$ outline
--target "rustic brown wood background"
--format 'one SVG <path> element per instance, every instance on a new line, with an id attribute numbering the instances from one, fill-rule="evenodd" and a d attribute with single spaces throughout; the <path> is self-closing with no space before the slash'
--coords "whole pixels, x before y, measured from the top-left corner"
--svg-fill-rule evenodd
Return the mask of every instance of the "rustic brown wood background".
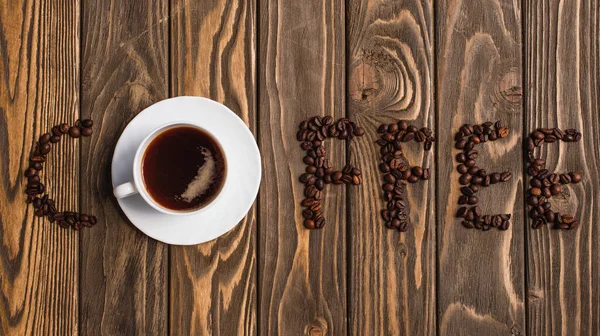
<path id="1" fill-rule="evenodd" d="M 496 0 L 485 1 L 435 0 L 1 0 L 0 15 L 0 335 L 600 335 L 600 115 L 600 1 Z M 127 221 L 111 194 L 110 169 L 112 152 L 121 131 L 136 114 L 156 101 L 178 95 L 206 96 L 226 104 L 243 119 L 255 135 L 263 156 L 263 183 L 255 206 L 235 229 L 215 241 L 191 247 L 168 246 L 146 237 Z M 314 115 L 350 116 L 366 129 L 365 137 L 348 142 L 328 141 L 328 155 L 337 168 L 349 162 L 363 169 L 364 183 L 361 187 L 327 187 L 324 205 L 328 225 L 319 232 L 302 228 L 299 203 L 303 190 L 296 177 L 305 169 L 294 131 L 300 121 Z M 512 131 L 507 139 L 480 147 L 486 168 L 513 171 L 512 181 L 480 192 L 486 212 L 513 213 L 510 231 L 468 232 L 454 217 L 459 186 L 454 168 L 453 135 L 461 124 L 501 119 Z M 414 145 L 405 150 L 411 163 L 432 168 L 434 179 L 408 187 L 411 229 L 405 235 L 385 229 L 378 216 L 383 204 L 379 192 L 377 125 L 401 119 L 434 129 L 438 141 L 427 154 Z M 575 210 L 582 223 L 576 231 L 530 230 L 523 199 L 527 188 L 521 145 L 524 136 L 539 126 L 580 129 L 584 139 L 577 144 L 546 146 L 542 153 L 552 170 L 582 172 L 584 183 L 568 186 L 553 206 Z M 43 179 L 60 205 L 98 215 L 99 222 L 92 230 L 70 231 L 34 217 L 23 193 L 28 154 L 36 138 L 56 123 L 89 117 L 95 120 L 95 135 L 80 141 L 63 141 L 44 170 Z"/>

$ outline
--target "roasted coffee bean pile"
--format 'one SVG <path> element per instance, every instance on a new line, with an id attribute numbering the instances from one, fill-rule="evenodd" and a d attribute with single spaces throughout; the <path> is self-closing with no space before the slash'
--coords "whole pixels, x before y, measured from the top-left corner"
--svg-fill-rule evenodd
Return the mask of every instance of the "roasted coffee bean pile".
<path id="1" fill-rule="evenodd" d="M 461 127 L 457 133 L 455 139 L 455 148 L 462 151 L 456 155 L 456 159 L 459 163 L 457 170 L 461 175 L 459 179 L 461 195 L 458 200 L 459 208 L 456 214 L 457 217 L 463 218 L 462 225 L 467 228 L 475 228 L 484 231 L 490 230 L 493 226 L 501 230 L 507 230 L 510 224 L 511 214 L 491 215 L 483 215 L 481 209 L 477 204 L 479 200 L 476 194 L 481 187 L 486 187 L 501 182 L 506 182 L 511 179 L 512 175 L 509 171 L 501 172 L 487 173 L 485 169 L 482 169 L 477 166 L 475 161 L 478 157 L 478 152 L 474 149 L 476 145 L 490 141 L 495 141 L 508 136 L 509 132 L 507 128 L 502 126 L 501 121 L 495 123 L 489 122 L 473 125 L 466 124 Z"/>
<path id="2" fill-rule="evenodd" d="M 563 173 L 564 174 L 550 173 L 545 167 L 545 160 L 534 156 L 534 152 L 535 148 L 540 147 L 545 143 L 553 143 L 560 140 L 564 142 L 576 142 L 580 140 L 582 135 L 574 129 L 561 130 L 557 128 L 540 128 L 530 134 L 525 143 L 525 152 L 528 163 L 528 174 L 532 176 L 528 193 L 527 201 L 529 212 L 529 216 L 532 220 L 532 228 L 537 229 L 549 223 L 554 224 L 553 229 L 573 229 L 577 227 L 579 223 L 572 215 L 565 215 L 552 211 L 551 204 L 547 201 L 552 197 L 562 193 L 562 185 L 573 183 L 579 183 L 582 179 L 581 175 L 575 172 Z"/>
<path id="3" fill-rule="evenodd" d="M 316 116 L 308 120 L 301 122 L 297 134 L 297 140 L 301 142 L 301 148 L 307 152 L 303 160 L 306 165 L 306 172 L 300 176 L 299 181 L 305 185 L 304 191 L 305 199 L 300 203 L 305 208 L 302 212 L 304 226 L 309 229 L 321 229 L 325 224 L 322 209 L 323 188 L 328 184 L 347 184 L 358 185 L 362 183 L 361 170 L 350 165 L 346 165 L 341 171 L 335 171 L 326 157 L 326 151 L 323 144 L 326 138 L 337 138 L 341 140 L 350 140 L 355 136 L 363 136 L 365 131 L 348 118 L 342 118 L 335 122 L 332 116 L 320 117 Z"/>
<path id="4" fill-rule="evenodd" d="M 394 228 L 405 233 L 408 229 L 408 217 L 404 195 L 407 182 L 411 183 L 415 183 L 421 180 L 428 180 L 430 177 L 430 169 L 418 166 L 410 167 L 403 153 L 401 143 L 413 141 L 420 143 L 424 143 L 424 150 L 430 150 L 435 139 L 431 130 L 425 127 L 420 129 L 401 120 L 396 123 L 386 124 L 381 125 L 378 130 L 381 136 L 377 143 L 380 147 L 381 159 L 382 161 L 379 166 L 380 171 L 385 174 L 383 177 L 384 183 L 382 187 L 384 195 L 384 199 L 387 203 L 386 209 L 381 210 L 381 215 L 385 223 L 388 228 Z"/>
<path id="5" fill-rule="evenodd" d="M 39 174 L 43 168 L 43 164 L 46 160 L 46 156 L 50 153 L 52 146 L 60 141 L 63 135 L 67 134 L 74 138 L 78 138 L 82 136 L 90 136 L 92 133 L 93 120 L 88 119 L 81 121 L 77 121 L 73 127 L 65 123 L 54 126 L 50 133 L 46 133 L 40 136 L 32 155 L 30 157 L 30 165 L 23 175 L 29 180 L 25 191 L 27 195 L 26 203 L 32 203 L 35 209 L 34 214 L 39 217 L 46 217 L 52 222 L 57 222 L 60 226 L 65 228 L 69 226 L 76 230 L 84 226 L 90 227 L 96 224 L 97 220 L 95 216 L 88 215 L 71 212 L 57 212 L 55 202 L 45 194 L 46 190 L 45 186 L 41 181 Z"/>

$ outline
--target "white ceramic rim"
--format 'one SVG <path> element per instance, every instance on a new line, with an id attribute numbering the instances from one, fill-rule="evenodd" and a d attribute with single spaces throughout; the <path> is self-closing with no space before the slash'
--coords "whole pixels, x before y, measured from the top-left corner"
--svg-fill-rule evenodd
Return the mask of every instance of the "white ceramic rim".
<path id="1" fill-rule="evenodd" d="M 218 144 L 225 157 L 225 162 L 228 162 L 228 157 L 227 152 L 223 149 L 217 136 L 208 130 L 199 125 L 185 121 L 174 121 L 155 128 L 140 144 L 136 152 L 133 163 L 133 181 L 140 196 L 152 207 L 161 212 L 169 215 L 182 216 L 193 215 L 202 212 L 211 207 L 219 198 L 229 179 L 230 169 L 227 169 L 224 183 L 216 197 L 209 203 L 193 211 L 178 211 L 169 209 L 162 206 L 155 201 L 148 192 L 145 186 L 141 172 L 143 156 L 144 155 L 148 145 L 159 135 L 163 132 L 176 127 L 191 127 L 199 129 L 209 134 Z"/>

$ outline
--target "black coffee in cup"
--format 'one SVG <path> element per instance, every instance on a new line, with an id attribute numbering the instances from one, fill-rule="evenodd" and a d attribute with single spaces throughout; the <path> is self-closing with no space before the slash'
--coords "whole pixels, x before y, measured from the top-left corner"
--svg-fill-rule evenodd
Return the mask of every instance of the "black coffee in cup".
<path id="1" fill-rule="evenodd" d="M 212 202 L 222 189 L 225 181 L 227 166 L 223 150 L 214 137 L 202 129 L 189 126 L 176 126 L 159 133 L 148 145 L 143 156 L 141 170 L 144 185 L 149 194 L 157 204 L 169 210 L 187 212 L 197 210 Z"/>

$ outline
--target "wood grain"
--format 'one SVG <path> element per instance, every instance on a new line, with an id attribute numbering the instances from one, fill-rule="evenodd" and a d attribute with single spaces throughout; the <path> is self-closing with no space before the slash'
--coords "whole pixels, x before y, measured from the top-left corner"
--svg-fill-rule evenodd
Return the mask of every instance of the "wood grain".
<path id="1" fill-rule="evenodd" d="M 344 116 L 345 71 L 344 32 L 344 2 L 340 0 L 330 1 L 307 0 L 301 2 L 290 0 L 262 0 L 260 4 L 259 70 L 260 141 L 264 170 L 260 196 L 259 265 L 259 303 L 259 334 L 270 335 L 342 335 L 347 333 L 346 298 L 346 192 L 343 186 L 327 186 L 324 190 L 324 216 L 327 222 L 323 229 L 311 231 L 303 228 L 300 203 L 303 198 L 303 186 L 297 179 L 306 169 L 301 157 L 305 155 L 295 137 L 299 122 L 315 115 L 330 115 L 337 119 Z M 335 168 L 341 169 L 346 161 L 345 142 L 329 139 L 325 144 L 329 160 Z"/>
<path id="2" fill-rule="evenodd" d="M 525 334 L 524 280 L 523 167 L 522 152 L 523 112 L 521 92 L 522 83 L 522 57 L 520 1 L 490 1 L 483 3 L 447 0 L 438 2 L 436 7 L 437 55 L 438 139 L 438 173 L 440 178 L 438 188 L 438 261 L 439 265 L 438 300 L 438 319 L 439 333 L 443 335 L 474 335 Z M 501 120 L 511 133 L 503 140 L 476 146 L 481 156 L 477 161 L 481 168 L 491 171 L 510 171 L 513 175 L 511 181 L 480 190 L 478 195 L 484 214 L 513 214 L 509 231 L 492 230 L 487 232 L 465 229 L 455 217 L 460 193 L 455 159 L 454 136 L 463 123 L 473 124 Z"/>
<path id="3" fill-rule="evenodd" d="M 546 159 L 546 167 L 551 171 L 563 172 L 576 171 L 583 175 L 583 183 L 565 186 L 562 194 L 554 197 L 551 201 L 554 210 L 573 215 L 580 221 L 579 228 L 573 231 L 557 231 L 546 228 L 539 230 L 528 229 L 528 331 L 532 335 L 591 335 L 600 333 L 600 317 L 598 257 L 600 253 L 598 219 L 600 208 L 600 137 L 600 118 L 598 112 L 600 101 L 600 9 L 598 1 L 525 1 L 526 22 L 525 35 L 527 75 L 527 105 L 528 113 L 526 129 L 528 133 L 539 127 L 576 128 L 584 135 L 581 142 L 573 144 L 557 143 L 544 146 L 541 157 Z"/>
<path id="4" fill-rule="evenodd" d="M 110 170 L 114 148 L 123 129 L 132 118 L 146 107 L 168 96 L 168 4 L 167 0 L 121 1 L 83 0 L 82 5 L 82 80 L 81 84 L 82 118 L 94 119 L 94 135 L 83 141 L 81 169 L 82 211 L 98 216 L 98 224 L 92 228 L 81 232 L 81 289 L 80 330 L 83 335 L 105 334 L 110 335 L 163 335 L 167 333 L 168 302 L 168 246 L 151 239 L 135 228 L 120 210 L 112 194 Z"/>
<path id="5" fill-rule="evenodd" d="M 435 128 L 434 104 L 433 3 L 429 1 L 397 1 L 351 0 L 347 2 L 348 61 L 349 81 L 347 98 L 349 116 L 366 129 L 365 137 L 351 143 L 349 148 L 351 163 L 363 169 L 364 184 L 359 188 L 352 188 L 350 194 L 349 238 L 350 252 L 349 281 L 350 335 L 436 335 L 435 292 L 436 266 L 435 209 L 435 186 L 434 179 L 408 186 L 406 198 L 408 205 L 410 230 L 405 233 L 386 229 L 379 212 L 386 207 L 381 190 L 383 176 L 377 168 L 380 161 L 380 147 L 375 142 L 378 138 L 377 129 L 379 125 L 403 119 L 416 126 Z M 425 153 L 423 147 L 415 144 L 405 144 L 403 149 L 410 164 L 429 168 L 435 173 L 433 150 Z"/>
<path id="6" fill-rule="evenodd" d="M 208 97 L 226 105 L 239 115 L 252 131 L 256 131 L 256 90 L 255 79 L 256 5 L 255 0 L 209 1 L 172 0 L 171 5 L 171 71 L 172 95 L 195 95 Z M 256 244 L 256 211 L 254 206 L 243 221 L 227 234 L 211 242 L 189 247 L 173 246 L 171 250 L 170 329 L 171 335 L 253 335 L 257 333 Z"/>
<path id="7" fill-rule="evenodd" d="M 79 61 L 78 51 L 79 39 L 79 2 L 75 1 L 68 5 L 60 1 L 3 1 L 0 5 L 0 142 L 2 149 L 0 160 L 1 181 L 0 194 L 0 335 L 50 334 L 77 334 L 78 288 L 78 234 L 33 216 L 33 207 L 26 207 L 24 191 L 27 181 L 22 174 L 29 164 L 29 154 L 39 135 L 47 132 L 57 123 L 74 121 L 78 113 Z M 70 139 L 53 146 L 41 176 L 50 196 L 56 200 L 59 210 L 77 208 L 79 184 L 79 143 Z"/>

